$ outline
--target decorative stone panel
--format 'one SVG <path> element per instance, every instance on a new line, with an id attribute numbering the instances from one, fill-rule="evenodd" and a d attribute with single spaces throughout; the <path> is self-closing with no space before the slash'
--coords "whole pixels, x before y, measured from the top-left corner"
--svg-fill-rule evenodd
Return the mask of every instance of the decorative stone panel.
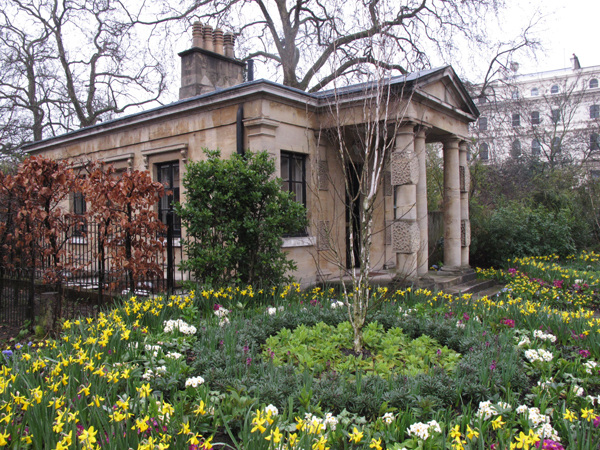
<path id="1" fill-rule="evenodd" d="M 391 173 L 388 169 L 388 171 L 384 171 L 383 176 L 383 187 L 384 195 L 387 196 L 391 196 L 393 191 L 391 181 Z"/>
<path id="2" fill-rule="evenodd" d="M 329 221 L 319 221 L 317 225 L 317 251 L 325 251 L 330 249 L 330 240 L 329 242 L 331 222 Z"/>
<path id="3" fill-rule="evenodd" d="M 468 192 L 470 187 L 470 173 L 467 166 L 461 165 L 459 168 L 460 190 L 462 192 Z"/>
<path id="4" fill-rule="evenodd" d="M 466 247 L 470 245 L 471 239 L 470 221 L 468 220 L 462 220 L 461 223 L 461 245 L 462 247 Z"/>
<path id="5" fill-rule="evenodd" d="M 414 154 L 408 154 L 397 152 L 391 154 L 391 184 L 395 186 L 400 185 L 417 184 L 419 171 L 418 166 L 418 160 Z"/>
<path id="6" fill-rule="evenodd" d="M 319 190 L 324 190 L 324 191 L 328 190 L 329 184 L 329 175 L 328 160 L 322 160 L 318 162 L 318 184 Z"/>
<path id="7" fill-rule="evenodd" d="M 386 220 L 385 225 L 385 245 L 392 245 L 392 229 L 394 221 L 392 220 Z"/>
<path id="8" fill-rule="evenodd" d="M 395 252 L 408 254 L 417 252 L 420 245 L 420 235 L 418 223 L 413 220 L 396 220 L 392 226 L 392 247 Z"/>

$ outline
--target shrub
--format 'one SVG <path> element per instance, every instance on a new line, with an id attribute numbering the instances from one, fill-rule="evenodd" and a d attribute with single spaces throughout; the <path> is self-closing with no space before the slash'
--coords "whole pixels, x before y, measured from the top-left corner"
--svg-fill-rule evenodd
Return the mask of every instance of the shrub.
<path id="1" fill-rule="evenodd" d="M 532 254 L 541 255 L 557 254 L 565 256 L 574 252 L 576 248 L 572 233 L 574 226 L 574 220 L 568 210 L 561 210 L 557 212 L 551 211 L 541 206 L 534 208 L 523 206 L 515 202 L 511 202 L 506 206 L 500 207 L 487 216 L 480 216 L 477 220 L 473 221 L 472 254 L 473 263 L 482 266 L 503 266 L 507 260 Z"/>
<path id="2" fill-rule="evenodd" d="M 221 159 L 219 151 L 205 151 L 208 160 L 189 163 L 182 183 L 186 190 L 186 203 L 177 205 L 177 211 L 186 227 L 188 236 L 184 242 L 188 257 L 182 264 L 182 268 L 193 272 L 197 280 L 205 284 L 224 285 L 233 283 L 258 284 L 276 284 L 286 280 L 286 274 L 296 267 L 281 248 L 283 235 L 296 233 L 306 227 L 306 213 L 304 207 L 291 199 L 290 194 L 281 190 L 280 180 L 274 178 L 275 164 L 266 152 L 248 153 L 243 156 L 235 154 L 229 159 Z"/>

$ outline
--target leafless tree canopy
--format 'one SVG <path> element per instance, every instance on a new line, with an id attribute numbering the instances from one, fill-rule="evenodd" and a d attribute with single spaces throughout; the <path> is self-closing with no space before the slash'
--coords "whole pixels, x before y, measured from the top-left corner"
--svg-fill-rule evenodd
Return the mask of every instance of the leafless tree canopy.
<path id="1" fill-rule="evenodd" d="M 456 50 L 453 46 L 454 37 L 458 36 L 481 43 L 486 40 L 482 25 L 490 13 L 494 13 L 502 5 L 500 0 L 360 0 L 356 2 L 311 0 L 222 0 L 211 3 L 211 9 L 199 8 L 198 15 L 201 19 L 214 20 L 238 29 L 248 58 L 257 58 L 266 63 L 274 63 L 281 73 L 284 84 L 303 90 L 317 91 L 341 76 L 353 77 L 375 65 L 384 65 L 401 73 L 428 66 L 430 56 L 438 50 L 447 53 Z M 370 45 L 373 36 L 386 36 L 395 56 L 391 62 L 379 60 Z"/>
<path id="2" fill-rule="evenodd" d="M 0 82 L 1 150 L 7 152 L 25 142 L 39 139 L 94 124 L 120 113 L 133 106 L 139 106 L 159 99 L 165 90 L 165 70 L 158 55 L 154 55 L 148 45 L 150 35 L 130 20 L 124 4 L 109 0 L 95 1 L 83 0 L 1 0 L 0 5 L 0 67 L 3 73 Z"/>
<path id="3" fill-rule="evenodd" d="M 197 20 L 237 33 L 237 57 L 259 60 L 270 78 L 299 89 L 314 91 L 330 86 L 334 80 L 352 82 L 363 79 L 378 66 L 402 73 L 429 66 L 431 57 L 441 53 L 446 61 L 459 53 L 455 46 L 470 43 L 475 46 L 491 48 L 486 36 L 485 24 L 503 5 L 503 0 L 359 0 L 355 2 L 340 0 L 145 0 L 0 0 L 0 67 L 3 73 L 0 82 L 0 151 L 9 151 L 28 141 L 37 140 L 109 119 L 115 115 L 149 103 L 172 100 L 169 84 L 177 84 L 177 51 L 188 47 L 190 24 Z M 491 66 L 493 71 L 500 60 L 530 42 L 525 34 L 525 40 L 495 44 L 499 56 Z M 372 45 L 374 38 L 385 39 L 394 58 L 382 59 Z"/>

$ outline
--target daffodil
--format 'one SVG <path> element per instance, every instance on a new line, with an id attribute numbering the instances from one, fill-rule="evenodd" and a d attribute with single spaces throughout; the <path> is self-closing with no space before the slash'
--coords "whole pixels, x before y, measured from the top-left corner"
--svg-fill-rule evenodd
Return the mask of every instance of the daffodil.
<path id="1" fill-rule="evenodd" d="M 357 428 L 355 427 L 354 426 L 353 431 L 349 436 L 350 442 L 358 443 L 362 440 L 363 436 L 363 432 L 359 432 Z"/>

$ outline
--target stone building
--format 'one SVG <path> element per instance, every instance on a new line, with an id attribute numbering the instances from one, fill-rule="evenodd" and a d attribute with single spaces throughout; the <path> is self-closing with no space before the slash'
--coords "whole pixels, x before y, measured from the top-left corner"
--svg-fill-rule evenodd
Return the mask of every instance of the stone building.
<path id="1" fill-rule="evenodd" d="M 475 153 L 481 161 L 500 162 L 510 158 L 539 160 L 554 165 L 565 163 L 581 163 L 596 169 L 600 164 L 600 142 L 598 138 L 600 131 L 600 66 L 581 67 L 578 57 L 573 55 L 570 68 L 527 74 L 518 73 L 518 64 L 513 63 L 511 70 L 503 79 L 496 80 L 486 86 L 474 86 L 474 91 L 483 92 L 476 100 L 481 114 L 477 122 L 472 127 L 472 135 L 475 141 Z"/>
<path id="2" fill-rule="evenodd" d="M 101 160 L 112 163 L 117 170 L 145 169 L 172 191 L 174 197 L 160 202 L 158 212 L 163 218 L 171 200 L 185 201 L 185 191 L 179 186 L 187 162 L 204 158 L 203 148 L 220 149 L 224 159 L 236 152 L 267 150 L 275 160 L 284 190 L 288 189 L 307 206 L 309 225 L 304 235 L 284 238 L 283 245 L 298 267 L 294 276 L 304 284 L 339 277 L 347 265 L 345 260 L 354 245 L 347 239 L 346 220 L 349 206 L 343 198 L 344 182 L 332 130 L 341 126 L 344 138 L 352 141 L 354 132 L 364 121 L 365 85 L 350 86 L 343 89 L 309 93 L 266 80 L 244 81 L 244 64 L 233 56 L 233 37 L 195 23 L 192 48 L 180 53 L 182 64 L 180 100 L 168 105 L 119 118 L 28 145 L 25 150 L 28 154 L 75 161 Z M 428 272 L 427 185 L 425 166 L 425 143 L 443 143 L 444 163 L 444 268 L 450 272 L 459 272 L 469 266 L 469 233 L 467 144 L 470 123 L 477 119 L 478 111 L 453 69 L 447 66 L 391 79 L 391 85 L 404 112 L 394 125 L 394 147 L 378 196 L 372 245 L 372 267 L 414 281 Z"/>

